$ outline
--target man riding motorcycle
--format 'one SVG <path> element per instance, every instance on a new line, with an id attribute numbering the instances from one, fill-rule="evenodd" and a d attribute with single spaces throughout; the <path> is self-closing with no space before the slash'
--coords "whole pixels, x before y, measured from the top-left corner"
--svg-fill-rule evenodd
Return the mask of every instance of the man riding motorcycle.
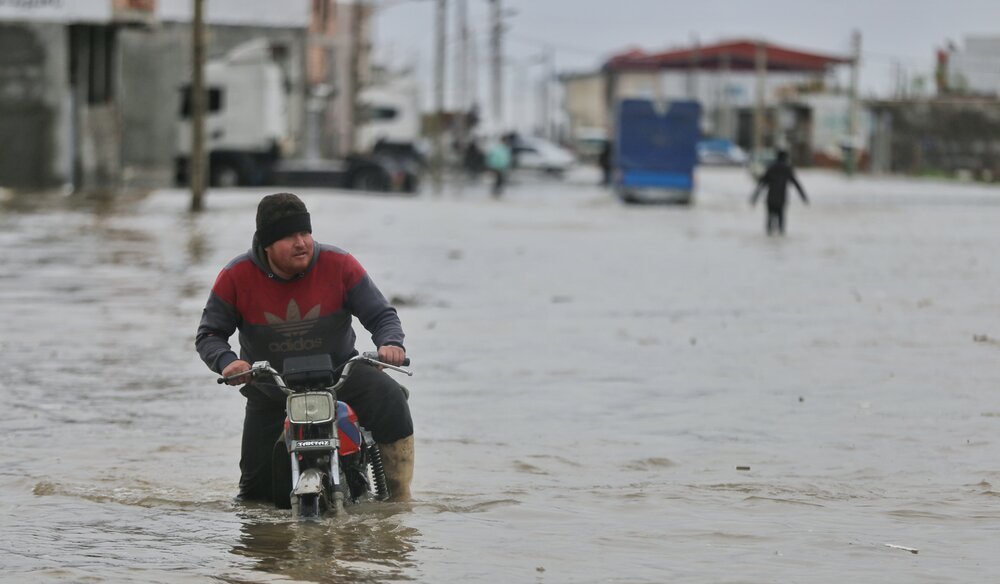
<path id="1" fill-rule="evenodd" d="M 334 246 L 314 243 L 310 216 L 304 203 L 293 193 L 277 193 L 263 197 L 258 206 L 252 247 L 224 267 L 213 284 L 196 337 L 196 350 L 209 368 L 227 378 L 250 370 L 252 362 L 266 360 L 279 367 L 286 357 L 323 353 L 329 353 L 336 364 L 356 355 L 352 317 L 356 317 L 371 334 L 381 361 L 400 366 L 405 359 L 404 334 L 395 308 L 391 306 L 358 261 L 349 253 Z M 414 459 L 413 424 L 405 394 L 399 384 L 381 370 L 365 365 L 358 368 L 337 395 L 354 408 L 362 425 L 370 430 L 381 451 L 388 486 L 394 501 L 409 501 Z M 282 432 L 285 416 L 285 396 L 281 391 L 243 376 L 228 382 L 232 385 L 247 383 L 239 390 L 247 399 L 242 437 L 240 499 L 273 501 L 271 450 Z M 236 356 L 227 339 L 238 329 L 241 355 Z"/>

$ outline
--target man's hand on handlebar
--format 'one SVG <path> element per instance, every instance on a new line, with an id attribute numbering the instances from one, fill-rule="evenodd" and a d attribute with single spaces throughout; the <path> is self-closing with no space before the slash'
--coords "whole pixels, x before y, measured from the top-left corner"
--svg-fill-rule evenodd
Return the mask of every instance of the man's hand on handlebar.
<path id="1" fill-rule="evenodd" d="M 247 361 L 241 360 L 236 360 L 229 364 L 221 373 L 222 377 L 229 377 L 244 372 L 249 372 L 252 366 Z M 239 385 L 247 383 L 252 379 L 248 374 L 225 381 L 229 385 Z"/>
<path id="2" fill-rule="evenodd" d="M 402 366 L 406 358 L 405 350 L 401 347 L 393 345 L 382 345 L 378 350 L 379 360 L 385 363 L 396 366 Z"/>

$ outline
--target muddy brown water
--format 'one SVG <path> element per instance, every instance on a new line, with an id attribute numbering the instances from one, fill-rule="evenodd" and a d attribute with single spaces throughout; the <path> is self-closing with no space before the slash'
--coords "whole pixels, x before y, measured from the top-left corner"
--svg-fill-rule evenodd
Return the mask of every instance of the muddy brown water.
<path id="1" fill-rule="evenodd" d="M 1000 567 L 1000 253 L 1000 189 L 891 179 L 847 181 L 825 173 L 802 174 L 815 205 L 790 207 L 787 238 L 763 236 L 763 209 L 748 209 L 749 179 L 739 170 L 701 172 L 698 202 L 690 208 L 624 208 L 582 176 L 564 183 L 522 177 L 499 202 L 488 198 L 485 185 L 406 200 L 304 189 L 318 239 L 352 250 L 399 307 L 416 376 L 408 381 L 416 423 L 418 465 L 412 507 L 363 505 L 341 519 L 297 525 L 276 509 L 234 503 L 243 400 L 233 389 L 218 386 L 193 350 L 193 335 L 209 288 L 219 268 L 249 245 L 258 191 L 212 191 L 205 214 L 190 217 L 184 191 L 161 191 L 133 200 L 97 206 L 46 197 L 5 201 L 0 218 L 0 547 L 0 580 L 14 582 L 831 582 L 980 582 L 994 580 Z"/>

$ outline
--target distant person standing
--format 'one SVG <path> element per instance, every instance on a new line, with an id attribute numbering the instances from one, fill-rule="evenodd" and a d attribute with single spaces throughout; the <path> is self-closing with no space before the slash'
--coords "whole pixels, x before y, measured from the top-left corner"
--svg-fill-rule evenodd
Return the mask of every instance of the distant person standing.
<path id="1" fill-rule="evenodd" d="M 611 178 L 613 150 L 611 140 L 606 140 L 603 145 L 598 160 L 599 165 L 602 171 L 602 186 L 609 186 L 611 183 Z"/>
<path id="2" fill-rule="evenodd" d="M 766 186 L 768 190 L 766 202 L 767 206 L 766 231 L 769 237 L 776 229 L 779 235 L 784 235 L 785 227 L 785 211 L 787 195 L 787 188 L 789 181 L 795 186 L 803 202 L 808 205 L 809 201 L 802 187 L 796 177 L 793 169 L 788 160 L 788 153 L 782 150 L 777 153 L 777 159 L 766 170 L 760 178 L 750 200 L 751 207 L 754 205 L 762 189 Z"/>
<path id="3" fill-rule="evenodd" d="M 492 195 L 497 198 L 501 196 L 506 180 L 506 176 L 512 162 L 511 151 L 505 140 L 500 139 L 493 142 L 486 155 L 486 165 L 490 171 L 494 174 L 494 183 L 492 189 Z"/>
<path id="4" fill-rule="evenodd" d="M 484 155 L 475 138 L 471 138 L 468 142 L 463 153 L 463 168 L 468 176 L 473 179 L 478 178 L 483 169 L 484 163 Z"/>

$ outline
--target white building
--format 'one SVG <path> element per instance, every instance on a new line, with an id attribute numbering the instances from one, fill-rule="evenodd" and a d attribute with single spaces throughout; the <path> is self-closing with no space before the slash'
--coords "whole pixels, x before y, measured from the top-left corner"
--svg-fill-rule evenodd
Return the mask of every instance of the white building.
<path id="1" fill-rule="evenodd" d="M 949 89 L 956 92 L 1000 96 L 1000 36 L 970 36 L 965 38 L 964 47 L 960 49 L 955 46 L 947 51 L 947 80 Z"/>
<path id="2" fill-rule="evenodd" d="M 115 189 L 130 181 L 158 186 L 170 181 L 181 87 L 190 77 L 190 38 L 191 0 L 26 0 L 0 2 L 0 135 L 18 137 L 0 142 L 0 186 L 29 190 L 65 187 L 86 190 Z M 302 97 L 293 101 L 298 123 L 304 127 L 306 32 L 311 16 L 309 0 L 213 0 L 206 2 L 206 20 L 211 29 L 208 58 L 222 54 L 243 41 L 262 36 L 272 41 L 277 55 L 285 62 L 289 89 Z"/>

